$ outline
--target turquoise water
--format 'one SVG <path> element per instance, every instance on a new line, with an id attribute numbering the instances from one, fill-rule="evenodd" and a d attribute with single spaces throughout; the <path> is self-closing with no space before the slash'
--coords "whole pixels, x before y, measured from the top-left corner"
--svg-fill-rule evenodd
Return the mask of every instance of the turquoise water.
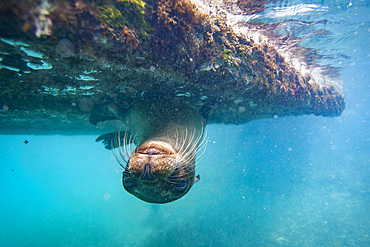
<path id="1" fill-rule="evenodd" d="M 314 37 L 303 45 L 321 46 L 323 53 L 344 54 L 350 57 L 329 60 L 335 65 L 342 65 L 343 92 L 346 97 L 346 109 L 340 117 L 330 118 L 304 116 L 259 120 L 243 125 L 210 125 L 206 127 L 208 141 L 207 150 L 198 163 L 197 172 L 202 178 L 185 197 L 167 205 L 153 205 L 140 201 L 123 190 L 118 166 L 112 153 L 95 141 L 96 136 L 0 136 L 0 189 L 1 193 L 0 216 L 0 246 L 370 246 L 369 192 L 370 152 L 369 139 L 369 75 L 370 62 L 369 55 L 369 9 L 365 1 L 336 1 L 337 5 L 320 1 L 304 1 L 329 7 L 334 11 L 323 12 L 315 17 L 332 21 L 327 27 L 333 32 L 327 37 Z M 282 1 L 286 5 L 293 5 L 300 1 Z M 297 19 L 309 17 L 296 14 Z"/>

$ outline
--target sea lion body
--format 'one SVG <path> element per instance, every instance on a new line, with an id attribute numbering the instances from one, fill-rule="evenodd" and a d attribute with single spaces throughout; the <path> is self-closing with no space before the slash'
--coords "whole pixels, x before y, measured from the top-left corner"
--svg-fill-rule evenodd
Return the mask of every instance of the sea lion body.
<path id="1" fill-rule="evenodd" d="M 126 137 L 124 141 L 118 144 L 119 154 L 118 160 L 126 160 L 127 164 L 121 164 L 124 169 L 122 179 L 123 186 L 127 191 L 143 201 L 154 203 L 167 203 L 176 200 L 183 196 L 189 191 L 193 184 L 199 180 L 199 176 L 195 176 L 195 167 L 196 153 L 202 141 L 206 119 L 200 114 L 193 110 L 179 106 L 167 105 L 153 105 L 144 103 L 136 105 L 124 114 L 118 114 L 121 120 L 125 123 L 131 134 L 131 138 Z M 126 146 L 129 141 L 133 141 L 137 148 L 129 155 Z"/>

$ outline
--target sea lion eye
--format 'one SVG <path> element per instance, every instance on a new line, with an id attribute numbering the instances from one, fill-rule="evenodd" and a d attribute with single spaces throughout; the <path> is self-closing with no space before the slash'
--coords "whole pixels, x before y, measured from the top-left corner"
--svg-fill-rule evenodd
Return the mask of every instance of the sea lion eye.
<path id="1" fill-rule="evenodd" d="M 187 180 L 185 179 L 181 179 L 180 181 L 174 184 L 173 183 L 173 187 L 177 190 L 182 191 L 186 189 L 188 184 Z"/>

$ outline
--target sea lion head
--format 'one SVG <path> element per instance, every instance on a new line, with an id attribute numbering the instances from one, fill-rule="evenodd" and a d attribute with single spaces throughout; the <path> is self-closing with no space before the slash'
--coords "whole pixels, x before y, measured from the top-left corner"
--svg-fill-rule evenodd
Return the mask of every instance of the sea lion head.
<path id="1" fill-rule="evenodd" d="M 199 175 L 195 177 L 195 158 L 196 148 L 182 148 L 186 150 L 176 150 L 169 142 L 149 140 L 138 146 L 129 158 L 122 177 L 122 183 L 125 190 L 142 200 L 151 203 L 169 203 L 182 197 L 189 191 L 193 184 L 199 180 Z"/>

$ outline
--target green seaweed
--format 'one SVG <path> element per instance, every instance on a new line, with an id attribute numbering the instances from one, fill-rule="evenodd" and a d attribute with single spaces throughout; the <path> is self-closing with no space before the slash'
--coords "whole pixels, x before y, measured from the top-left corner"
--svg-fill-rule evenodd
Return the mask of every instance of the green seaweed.
<path id="1" fill-rule="evenodd" d="M 228 63 L 230 63 L 232 61 L 231 56 L 233 54 L 232 50 L 226 48 L 225 47 L 221 53 L 221 55 L 222 59 Z"/>
<path id="2" fill-rule="evenodd" d="M 144 14 L 145 14 L 145 7 L 146 3 L 144 1 L 138 0 L 117 0 L 117 2 L 127 3 L 129 4 L 133 4 L 137 6 L 139 8 L 141 8 L 141 12 L 139 13 Z"/>
<path id="3" fill-rule="evenodd" d="M 115 27 L 116 28 L 122 28 L 126 25 L 128 24 L 128 20 L 122 15 L 121 11 L 117 9 L 114 5 L 108 4 L 107 5 L 99 6 L 98 9 L 100 16 L 101 19 L 103 20 L 107 23 Z"/>
<path id="4" fill-rule="evenodd" d="M 98 7 L 99 14 L 101 19 L 112 26 L 117 29 L 121 29 L 126 26 L 138 28 L 148 29 L 148 25 L 145 20 L 145 10 L 146 2 L 139 0 L 118 0 L 114 3 L 109 3 Z"/>

